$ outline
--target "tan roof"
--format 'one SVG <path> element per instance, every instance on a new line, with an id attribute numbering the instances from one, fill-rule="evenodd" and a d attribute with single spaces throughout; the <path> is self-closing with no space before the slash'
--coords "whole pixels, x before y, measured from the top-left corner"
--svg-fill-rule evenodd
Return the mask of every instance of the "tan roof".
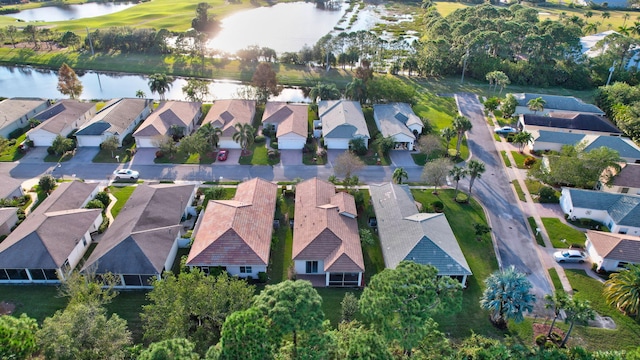
<path id="1" fill-rule="evenodd" d="M 324 260 L 324 272 L 364 272 L 364 264 L 357 223 L 355 202 L 354 197 L 346 193 L 336 194 L 334 185 L 328 182 L 313 178 L 296 185 L 295 214 L 292 259 L 297 260 Z"/>
<path id="2" fill-rule="evenodd" d="M 607 233 L 598 231 L 588 230 L 587 233 L 587 237 L 600 256 L 604 259 L 615 260 L 636 263 L 640 263 L 640 237 L 616 233 Z"/>
<path id="3" fill-rule="evenodd" d="M 624 165 L 620 172 L 613 178 L 613 186 L 630 187 L 640 187 L 640 164 L 633 164 L 629 163 Z"/>
<path id="4" fill-rule="evenodd" d="M 212 127 L 221 128 L 223 137 L 231 137 L 236 131 L 235 124 L 239 123 L 243 124 L 246 123 L 251 124 L 255 115 L 256 107 L 256 101 L 254 100 L 228 99 L 230 100 L 219 100 L 215 101 L 202 123 L 203 126 L 208 123 L 212 123 Z"/>
<path id="5" fill-rule="evenodd" d="M 304 104 L 289 104 L 285 102 L 268 102 L 265 107 L 262 120 L 263 123 L 275 124 L 277 127 L 277 131 L 276 138 L 286 134 L 293 133 L 306 138 L 308 134 L 308 106 Z"/>
<path id="6" fill-rule="evenodd" d="M 66 100 L 61 100 L 52 106 L 36 115 L 34 118 L 42 122 L 32 130 L 42 129 L 54 134 L 58 134 L 69 124 L 79 119 L 88 113 L 92 113 L 83 120 L 87 122 L 95 112 L 95 103 L 83 102 L 75 100 L 65 99 Z M 60 134 L 65 136 L 68 134 Z"/>
<path id="7" fill-rule="evenodd" d="M 46 99 L 34 98 L 14 98 L 10 99 L 6 99 L 0 102 L 0 119 L 0 130 L 6 126 L 9 125 L 18 119 L 30 113 L 41 106 L 45 105 L 48 101 Z"/>
<path id="8" fill-rule="evenodd" d="M 278 185 L 256 178 L 239 184 L 234 200 L 214 200 L 210 201 L 195 230 L 194 242 L 188 256 L 187 265 L 198 266 L 257 265 L 268 265 Z"/>
<path id="9" fill-rule="evenodd" d="M 160 104 L 156 110 L 145 120 L 137 131 L 135 131 L 134 136 L 142 136 L 151 137 L 161 135 L 166 135 L 173 124 L 181 127 L 188 127 L 194 123 L 194 119 L 200 110 L 202 104 L 198 102 L 167 101 Z"/>

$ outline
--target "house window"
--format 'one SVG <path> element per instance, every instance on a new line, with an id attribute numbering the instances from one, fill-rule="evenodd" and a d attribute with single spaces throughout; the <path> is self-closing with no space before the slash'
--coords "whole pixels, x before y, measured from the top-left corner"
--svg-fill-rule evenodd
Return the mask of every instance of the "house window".
<path id="1" fill-rule="evenodd" d="M 307 261 L 306 264 L 306 273 L 318 273 L 318 261 Z"/>
<path id="2" fill-rule="evenodd" d="M 251 274 L 252 272 L 252 267 L 250 266 L 240 266 L 240 273 L 245 274 Z"/>
<path id="3" fill-rule="evenodd" d="M 621 193 L 625 194 L 629 192 L 629 188 L 625 187 L 621 189 Z"/>

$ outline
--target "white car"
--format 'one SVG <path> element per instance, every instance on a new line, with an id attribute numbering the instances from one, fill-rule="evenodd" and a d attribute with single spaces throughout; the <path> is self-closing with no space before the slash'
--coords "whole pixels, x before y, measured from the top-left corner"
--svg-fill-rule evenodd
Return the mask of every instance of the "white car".
<path id="1" fill-rule="evenodd" d="M 497 134 L 501 134 L 505 135 L 518 132 L 517 129 L 514 128 L 509 126 L 502 126 L 504 127 L 497 128 L 493 131 Z"/>
<path id="2" fill-rule="evenodd" d="M 578 250 L 571 249 L 567 250 L 556 251 L 553 255 L 555 260 L 560 263 L 567 262 L 583 263 L 588 259 L 588 255 L 582 251 Z"/>
<path id="3" fill-rule="evenodd" d="M 139 173 L 140 172 L 129 169 L 120 169 L 113 172 L 115 179 L 116 180 L 126 179 L 133 180 L 137 180 L 139 177 Z"/>

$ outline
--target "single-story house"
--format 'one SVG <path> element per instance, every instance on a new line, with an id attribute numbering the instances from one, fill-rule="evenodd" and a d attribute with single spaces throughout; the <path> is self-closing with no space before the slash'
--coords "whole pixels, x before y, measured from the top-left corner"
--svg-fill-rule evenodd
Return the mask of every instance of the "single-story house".
<path id="1" fill-rule="evenodd" d="M 599 116 L 603 116 L 606 114 L 600 109 L 594 105 L 586 103 L 579 99 L 571 96 L 560 96 L 543 94 L 527 93 L 513 93 L 512 95 L 516 98 L 517 104 L 515 114 L 531 114 L 544 115 L 550 113 L 581 114 L 587 114 Z M 529 109 L 528 105 L 529 101 L 537 98 L 542 98 L 545 102 L 543 110 L 535 112 Z"/>
<path id="2" fill-rule="evenodd" d="M 640 195 L 640 164 L 627 164 L 623 164 L 621 171 L 616 174 L 612 179 L 611 187 L 601 183 L 597 184 L 599 190 L 610 193 L 616 193 L 636 195 Z"/>
<path id="3" fill-rule="evenodd" d="M 151 113 L 153 105 L 152 99 L 122 98 L 110 101 L 86 124 L 79 129 L 76 133 L 77 143 L 77 147 L 97 147 L 108 138 L 115 135 L 119 141 L 119 146 L 122 146 L 123 139 L 135 129 L 135 127 Z"/>
<path id="4" fill-rule="evenodd" d="M 408 185 L 398 185 L 389 183 L 378 185 L 370 185 L 371 201 L 374 207 L 385 267 L 393 269 L 402 261 L 407 260 L 426 265 L 432 265 L 438 269 L 438 275 L 451 277 L 466 285 L 467 279 L 472 273 L 458 242 L 444 214 L 440 213 L 420 213 Z"/>
<path id="5" fill-rule="evenodd" d="M 155 142 L 158 138 L 171 135 L 170 130 L 173 125 L 182 128 L 184 136 L 190 134 L 194 128 L 201 115 L 201 108 L 202 104 L 198 102 L 172 101 L 165 101 L 159 105 L 155 111 L 150 115 L 146 119 L 134 133 L 137 148 L 151 148 L 156 147 Z"/>
<path id="6" fill-rule="evenodd" d="M 563 188 L 560 199 L 560 204 L 562 209 L 570 218 L 575 219 L 585 218 L 600 222 L 605 226 L 613 233 L 640 235 L 640 196 L 635 196 L 623 194 L 617 194 L 598 191 L 567 188 Z"/>
<path id="7" fill-rule="evenodd" d="M 285 102 L 267 102 L 262 119 L 263 127 L 271 126 L 278 141 L 278 149 L 296 149 L 301 150 L 306 143 L 308 135 L 308 106 L 305 104 L 289 104 Z"/>
<path id="8" fill-rule="evenodd" d="M 366 147 L 368 147 L 369 140 L 371 139 L 360 103 L 356 101 L 338 100 L 332 100 L 328 101 L 320 101 L 318 104 L 318 112 L 322 127 L 322 133 L 324 140 L 324 144 L 327 149 L 349 149 L 349 141 L 355 138 L 362 138 Z"/>
<path id="9" fill-rule="evenodd" d="M 236 124 L 252 124 L 255 115 L 257 102 L 254 100 L 229 99 L 225 100 L 216 100 L 202 122 L 202 126 L 211 123 L 214 128 L 219 128 L 222 132 L 219 138 L 219 148 L 240 149 L 241 147 L 239 143 L 233 140 L 233 135 L 237 133 Z"/>
<path id="10" fill-rule="evenodd" d="M 211 200 L 198 220 L 194 232 L 194 241 L 188 256 L 186 264 L 191 267 L 197 267 L 208 274 L 211 268 L 221 268 L 231 275 L 246 278 L 257 278 L 260 272 L 266 273 L 270 254 L 274 218 L 278 189 L 277 185 L 259 178 L 255 178 L 238 185 L 236 193 L 232 200 Z"/>
<path id="11" fill-rule="evenodd" d="M 65 137 L 75 130 L 81 127 L 91 119 L 96 113 L 96 107 L 95 103 L 76 101 L 78 100 L 65 99 L 58 102 L 52 106 L 32 117 L 42 123 L 27 132 L 27 137 L 32 140 L 35 146 L 51 146 L 55 138 L 59 135 Z"/>
<path id="12" fill-rule="evenodd" d="M 542 116 L 531 114 L 523 114 L 519 116 L 519 121 L 518 126 L 522 131 L 526 131 L 532 134 L 535 139 L 539 137 L 538 131 L 552 131 L 564 133 L 586 134 L 611 136 L 623 136 L 622 132 L 612 123 L 606 117 L 590 114 L 568 114 L 555 113 Z"/>
<path id="13" fill-rule="evenodd" d="M 59 283 L 59 277 L 64 278 L 78 265 L 92 241 L 91 233 L 97 231 L 102 222 L 102 214 L 100 209 L 85 209 L 86 204 L 99 192 L 99 184 L 75 181 L 60 183 L 56 189 L 0 244 L 0 283 Z"/>
<path id="14" fill-rule="evenodd" d="M 93 252 L 83 266 L 82 271 L 91 271 L 97 274 L 113 273 L 119 277 L 118 288 L 151 288 L 153 279 L 160 278 L 163 272 L 171 270 L 179 247 L 187 246 L 189 239 L 183 239 L 182 234 L 186 231 L 180 222 L 190 214 L 195 215 L 195 210 L 192 206 L 195 195 L 195 185 L 157 184 L 151 185 L 141 184 L 134 191 L 117 217 L 104 234 Z"/>
<path id="15" fill-rule="evenodd" d="M 532 142 L 528 144 L 529 149 L 533 151 L 544 151 L 548 150 L 553 151 L 561 151 L 562 147 L 566 145 L 574 145 L 580 143 L 585 138 L 585 134 L 562 132 L 543 130 L 539 130 L 531 135 L 535 137 Z"/>
<path id="16" fill-rule="evenodd" d="M 612 271 L 617 271 L 625 269 L 628 265 L 635 264 L 640 264 L 640 237 L 623 234 L 610 233 L 588 230 L 586 235 L 587 239 L 586 244 L 586 249 L 593 263 L 597 265 L 597 270 Z"/>
<path id="17" fill-rule="evenodd" d="M 17 211 L 20 209 L 13 207 L 7 207 L 3 208 L 0 208 L 0 236 L 4 235 L 8 235 L 17 222 L 18 218 Z"/>
<path id="18" fill-rule="evenodd" d="M 346 192 L 336 193 L 335 185 L 315 178 L 296 184 L 295 193 L 295 217 L 294 221 L 292 258 L 294 262 L 294 269 L 298 279 L 306 279 L 311 281 L 314 286 L 362 286 L 363 274 L 365 269 L 357 221 L 357 212 L 354 197 Z"/>
<path id="19" fill-rule="evenodd" d="M 15 197 L 19 197 L 24 195 L 24 191 L 22 187 L 22 180 L 16 179 L 4 174 L 0 174 L 0 184 L 3 184 L 0 187 L 0 199 L 12 199 Z"/>
<path id="20" fill-rule="evenodd" d="M 583 142 L 586 152 L 602 147 L 610 148 L 617 151 L 622 159 L 628 163 L 640 163 L 640 148 L 630 139 L 626 137 L 617 136 L 571 133 L 541 130 L 536 132 L 536 136 L 533 142 L 529 144 L 530 150 L 541 151 L 549 150 L 556 151 L 560 151 L 564 145 L 576 145 Z"/>
<path id="21" fill-rule="evenodd" d="M 384 137 L 393 137 L 395 141 L 395 149 L 409 150 L 413 150 L 415 141 L 422 132 L 423 126 L 423 122 L 413 111 L 409 103 L 392 103 L 390 104 L 377 104 L 373 106 L 374 115 L 374 119 L 378 128 Z"/>
<path id="22" fill-rule="evenodd" d="M 49 100 L 37 98 L 13 98 L 0 101 L 0 137 L 8 138 L 11 133 L 16 130 L 27 126 L 30 119 L 40 112 L 45 110 L 50 105 Z"/>

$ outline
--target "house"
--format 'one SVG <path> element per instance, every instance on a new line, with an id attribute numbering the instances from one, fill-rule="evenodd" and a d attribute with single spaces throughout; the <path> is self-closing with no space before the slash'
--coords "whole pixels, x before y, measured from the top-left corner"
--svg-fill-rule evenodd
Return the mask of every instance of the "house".
<path id="1" fill-rule="evenodd" d="M 6 207 L 4 208 L 0 208 L 0 237 L 9 234 L 17 222 L 18 218 L 17 212 L 19 209 L 15 207 Z"/>
<path id="2" fill-rule="evenodd" d="M 172 135 L 170 130 L 173 126 L 180 128 L 184 135 L 190 134 L 201 115 L 201 103 L 197 102 L 171 101 L 165 101 L 159 105 L 155 111 L 150 115 L 146 119 L 134 133 L 137 148 L 151 148 L 156 147 L 154 143 L 159 138 L 165 136 Z"/>
<path id="3" fill-rule="evenodd" d="M 585 245 L 588 253 L 593 263 L 597 265 L 597 270 L 610 271 L 617 271 L 625 269 L 629 264 L 640 264 L 640 237 L 623 234 L 610 233 L 588 230 L 586 235 L 587 239 Z"/>
<path id="4" fill-rule="evenodd" d="M 195 185 L 157 184 L 151 185 L 139 184 L 114 221 L 105 233 L 83 267 L 81 271 L 92 271 L 98 274 L 113 273 L 119 277 L 118 288 L 149 288 L 153 279 L 160 278 L 163 272 L 171 270 L 179 247 L 188 245 L 189 239 L 181 238 L 184 231 L 181 221 L 190 214 L 196 215 L 192 205 L 195 195 Z"/>
<path id="5" fill-rule="evenodd" d="M 362 286 L 362 277 L 365 270 L 357 221 L 357 212 L 354 197 L 346 192 L 336 193 L 335 185 L 315 178 L 296 184 L 295 207 L 295 213 L 292 257 L 297 278 L 310 280 L 314 286 Z"/>
<path id="6" fill-rule="evenodd" d="M 413 111 L 409 103 L 392 103 L 390 104 L 378 104 L 373 106 L 374 115 L 374 119 L 378 128 L 384 137 L 393 137 L 395 142 L 395 149 L 413 150 L 415 141 L 422 132 L 423 126 L 423 122 Z"/>
<path id="7" fill-rule="evenodd" d="M 50 105 L 49 100 L 37 98 L 13 98 L 0 101 L 0 137 L 9 138 L 11 133 L 16 130 L 27 126 L 30 119 L 40 112 L 45 110 Z"/>
<path id="8" fill-rule="evenodd" d="M 579 114 L 586 114 L 599 116 L 603 116 L 606 114 L 595 105 L 588 104 L 577 98 L 570 96 L 561 96 L 530 93 L 513 93 L 517 103 L 515 114 L 529 114 L 544 115 L 550 113 Z M 545 102 L 543 111 L 531 111 L 528 106 L 529 101 L 538 98 L 542 98 Z"/>
<path id="9" fill-rule="evenodd" d="M 522 130 L 531 133 L 535 139 L 539 137 L 539 131 L 551 131 L 563 133 L 586 134 L 611 136 L 623 136 L 622 132 L 608 120 L 601 116 L 590 114 L 566 114 L 555 113 L 544 116 L 531 114 L 520 114 L 518 127 Z"/>
<path id="10" fill-rule="evenodd" d="M 349 141 L 355 138 L 362 138 L 367 148 L 370 136 L 360 103 L 355 101 L 337 100 L 321 101 L 318 104 L 318 112 L 322 127 L 322 132 L 325 147 L 329 149 L 349 149 Z"/>
<path id="11" fill-rule="evenodd" d="M 0 244 L 0 283 L 59 283 L 59 277 L 64 278 L 78 265 L 92 241 L 91 233 L 97 231 L 102 222 L 102 214 L 100 209 L 85 209 L 86 204 L 99 192 L 99 184 L 75 181 L 60 183 L 56 189 Z"/>
<path id="12" fill-rule="evenodd" d="M 563 188 L 561 193 L 560 202 L 561 207 L 565 214 L 573 219 L 578 219 L 585 218 L 600 222 L 605 226 L 613 233 L 640 235 L 640 196 L 636 196 L 570 188 Z"/>
<path id="13" fill-rule="evenodd" d="M 636 195 L 640 195 L 640 164 L 630 164 L 628 163 L 623 165 L 622 169 L 612 178 L 611 187 L 601 183 L 598 184 L 598 190 L 610 193 L 616 193 Z"/>
<path id="14" fill-rule="evenodd" d="M 370 185 L 371 201 L 374 207 L 385 267 L 393 269 L 402 261 L 407 260 L 426 265 L 431 265 L 438 269 L 438 276 L 448 276 L 460 281 L 464 286 L 472 273 L 458 242 L 446 218 L 443 213 L 420 213 L 408 186 L 388 183 L 380 185 Z"/>
<path id="15" fill-rule="evenodd" d="M 617 151 L 622 159 L 628 163 L 640 163 L 640 148 L 629 138 L 617 136 L 571 133 L 541 130 L 537 132 L 533 142 L 528 145 L 530 149 L 536 151 L 545 151 L 550 150 L 559 152 L 564 145 L 577 145 L 582 143 L 586 152 L 602 147 L 605 147 Z"/>
<path id="16" fill-rule="evenodd" d="M 562 147 L 566 145 L 575 145 L 581 142 L 585 138 L 585 134 L 552 131 L 544 130 L 540 130 L 533 134 L 534 140 L 528 144 L 529 149 L 533 151 L 561 151 Z"/>
<path id="17" fill-rule="evenodd" d="M 0 187 L 0 199 L 12 199 L 16 197 L 24 196 L 24 191 L 22 187 L 22 180 L 12 178 L 11 176 L 0 174 L 0 184 L 2 184 Z"/>
<path id="18" fill-rule="evenodd" d="M 94 103 L 65 99 L 58 102 L 52 106 L 32 117 L 42 123 L 27 132 L 27 136 L 34 144 L 34 146 L 51 146 L 55 138 L 59 135 L 65 137 L 88 122 L 96 113 L 96 107 Z"/>
<path id="19" fill-rule="evenodd" d="M 598 136 L 588 135 L 585 150 L 587 152 L 601 147 L 605 147 L 617 151 L 622 159 L 626 162 L 640 164 L 640 148 L 630 139 L 626 137 L 614 136 Z"/>
<path id="20" fill-rule="evenodd" d="M 308 106 L 305 104 L 290 104 L 283 102 L 267 102 L 262 119 L 263 127 L 271 126 L 278 141 L 278 149 L 296 149 L 301 150 L 306 143 L 308 135 Z"/>
<path id="21" fill-rule="evenodd" d="M 191 267 L 198 267 L 208 274 L 211 268 L 221 268 L 231 275 L 246 278 L 257 278 L 260 272 L 266 273 L 269 262 L 274 216 L 276 204 L 278 186 L 270 182 L 257 178 L 239 184 L 233 200 L 210 200 L 204 212 L 199 219 L 194 231 L 194 241 L 188 256 L 186 264 Z"/>
<path id="22" fill-rule="evenodd" d="M 252 124 L 255 115 L 257 102 L 254 100 L 228 99 L 230 100 L 219 100 L 215 101 L 202 123 L 203 126 L 210 122 L 214 128 L 219 128 L 222 132 L 219 138 L 219 148 L 237 149 L 241 148 L 240 144 L 233 140 L 233 136 L 237 131 L 236 124 Z"/>
<path id="23" fill-rule="evenodd" d="M 122 146 L 123 139 L 135 129 L 135 127 L 151 113 L 153 105 L 153 101 L 149 99 L 145 99 L 122 98 L 110 101 L 86 124 L 79 129 L 76 133 L 77 143 L 77 147 L 97 147 L 108 138 L 115 135 L 119 141 L 119 146 Z"/>

